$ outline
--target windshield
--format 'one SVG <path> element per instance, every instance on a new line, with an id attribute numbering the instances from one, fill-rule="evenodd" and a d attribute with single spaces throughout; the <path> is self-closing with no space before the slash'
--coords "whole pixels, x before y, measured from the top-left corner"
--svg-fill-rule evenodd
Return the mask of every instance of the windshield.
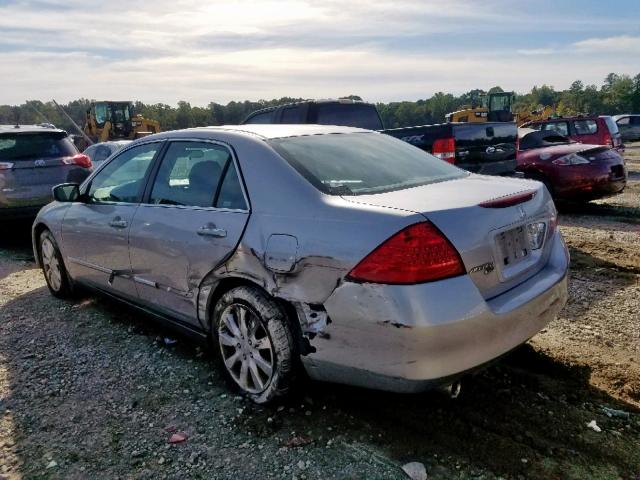
<path id="1" fill-rule="evenodd" d="M 468 173 L 402 141 L 386 135 L 374 133 L 353 133 L 304 136 L 276 139 L 269 141 L 270 145 L 291 165 L 314 186 L 324 193 L 335 195 L 357 195 L 388 192 L 463 177 Z"/>
<path id="2" fill-rule="evenodd" d="M 19 133 L 5 134 L 0 136 L 0 161 L 17 160 L 26 160 L 57 157 L 72 156 L 78 153 L 77 149 L 69 139 L 66 133 L 58 132 L 48 132 L 44 133 Z"/>

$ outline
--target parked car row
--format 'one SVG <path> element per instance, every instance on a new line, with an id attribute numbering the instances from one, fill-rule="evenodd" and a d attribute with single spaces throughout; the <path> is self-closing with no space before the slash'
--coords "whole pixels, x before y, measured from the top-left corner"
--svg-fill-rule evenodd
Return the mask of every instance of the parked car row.
<path id="1" fill-rule="evenodd" d="M 28 157 L 29 181 L 41 179 L 31 209 L 48 201 L 41 192 L 55 182 L 54 200 L 39 211 L 32 228 L 34 253 L 53 296 L 71 296 L 81 285 L 141 309 L 193 337 L 213 344 L 223 371 L 242 393 L 261 404 L 288 393 L 300 367 L 313 379 L 409 393 L 449 384 L 527 341 L 556 316 L 567 300 L 568 251 L 558 231 L 554 199 L 591 199 L 623 190 L 627 173 L 606 118 L 598 117 L 594 126 L 585 119 L 565 119 L 568 137 L 554 126 L 515 130 L 512 123 L 449 124 L 374 131 L 343 126 L 264 123 L 158 133 L 129 143 L 96 144 L 80 155 L 63 131 L 43 125 L 0 130 L 0 167 L 3 179 L 14 179 L 14 187 L 3 184 L 3 194 L 21 190 L 18 163 Z M 322 111 L 337 123 L 350 104 L 371 116 L 372 110 L 341 101 L 338 114 L 328 104 L 307 103 L 296 112 L 319 119 Z M 578 143 L 569 136 L 590 133 L 592 141 L 607 141 L 605 127 L 613 142 L 607 146 Z M 283 109 L 265 112 L 270 119 L 284 119 Z"/>

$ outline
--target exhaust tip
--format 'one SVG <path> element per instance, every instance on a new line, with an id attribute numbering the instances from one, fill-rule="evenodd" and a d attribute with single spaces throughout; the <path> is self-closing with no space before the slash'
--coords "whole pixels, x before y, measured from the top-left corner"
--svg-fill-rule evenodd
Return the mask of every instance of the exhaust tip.
<path id="1" fill-rule="evenodd" d="M 447 386 L 445 390 L 450 397 L 452 399 L 456 399 L 460 395 L 462 387 L 462 383 L 460 381 L 456 381 L 451 384 Z"/>

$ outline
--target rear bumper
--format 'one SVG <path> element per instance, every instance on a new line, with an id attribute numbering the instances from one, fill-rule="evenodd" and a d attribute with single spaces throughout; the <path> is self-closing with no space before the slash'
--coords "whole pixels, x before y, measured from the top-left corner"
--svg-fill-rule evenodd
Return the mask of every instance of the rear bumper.
<path id="1" fill-rule="evenodd" d="M 311 342 L 317 351 L 302 358 L 305 367 L 311 378 L 385 390 L 404 392 L 416 392 L 444 383 L 467 371 L 487 363 L 525 342 L 554 319 L 567 300 L 568 253 L 560 235 L 556 233 L 549 261 L 540 272 L 516 287 L 490 300 L 485 300 L 467 275 L 431 283 L 407 286 L 342 283 L 324 304 L 331 321 L 324 332 Z"/>
<path id="2" fill-rule="evenodd" d="M 577 173 L 567 172 L 554 181 L 554 188 L 557 198 L 566 199 L 596 199 L 618 194 L 623 191 L 626 186 L 627 180 L 627 171 L 624 164 L 621 160 L 620 162 L 608 162 L 601 164 L 592 166 L 588 166 Z"/>

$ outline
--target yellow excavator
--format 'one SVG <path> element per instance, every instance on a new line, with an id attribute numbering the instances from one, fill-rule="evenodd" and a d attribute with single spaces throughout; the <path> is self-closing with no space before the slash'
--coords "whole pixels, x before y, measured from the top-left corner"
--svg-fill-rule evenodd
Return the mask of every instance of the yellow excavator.
<path id="1" fill-rule="evenodd" d="M 518 127 L 528 122 L 540 120 L 544 120 L 550 118 L 554 118 L 558 116 L 557 112 L 555 108 L 551 106 L 542 106 L 536 110 L 530 111 L 519 111 L 516 115 L 516 120 Z"/>
<path id="2" fill-rule="evenodd" d="M 514 121 L 514 116 L 512 112 L 514 97 L 514 92 L 495 92 L 480 95 L 480 105 L 465 105 L 460 110 L 446 114 L 445 117 L 446 122 L 464 122 L 479 123 L 491 121 L 506 122 Z"/>

